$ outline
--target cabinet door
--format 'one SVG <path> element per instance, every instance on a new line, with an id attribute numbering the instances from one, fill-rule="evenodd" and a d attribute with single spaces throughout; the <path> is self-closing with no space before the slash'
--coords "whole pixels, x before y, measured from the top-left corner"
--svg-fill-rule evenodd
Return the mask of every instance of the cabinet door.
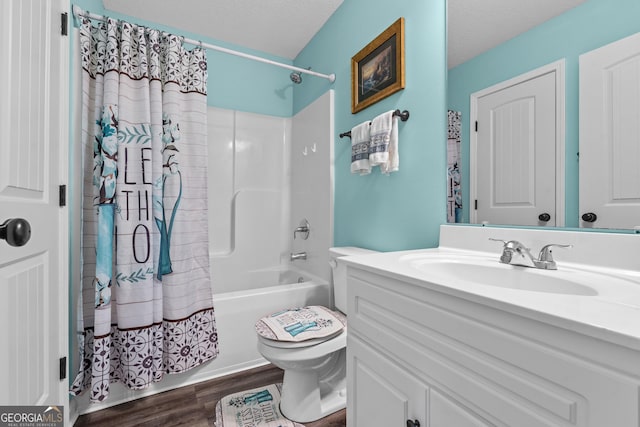
<path id="1" fill-rule="evenodd" d="M 407 420 L 416 420 L 423 426 L 427 426 L 428 388 L 410 373 L 354 335 L 349 333 L 347 349 L 348 394 L 347 425 L 351 427 L 403 427 L 407 425 Z"/>
<path id="2" fill-rule="evenodd" d="M 430 395 L 430 401 L 429 427 L 485 427 L 494 426 L 495 424 L 485 421 L 476 414 L 468 411 L 453 399 L 431 388 Z"/>

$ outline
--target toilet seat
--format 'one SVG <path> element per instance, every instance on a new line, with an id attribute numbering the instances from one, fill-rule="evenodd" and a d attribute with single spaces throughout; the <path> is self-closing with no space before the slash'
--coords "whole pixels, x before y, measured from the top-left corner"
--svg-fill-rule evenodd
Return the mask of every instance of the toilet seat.
<path id="1" fill-rule="evenodd" d="M 314 346 L 333 338 L 345 331 L 347 322 L 345 315 L 340 312 L 329 309 L 323 306 L 308 306 L 298 308 L 283 310 L 266 316 L 258 320 L 255 325 L 255 329 L 261 342 L 268 346 L 280 348 L 297 348 Z M 289 335 L 288 330 L 293 326 L 299 329 L 296 333 Z"/>
<path id="2" fill-rule="evenodd" d="M 296 342 L 286 341 L 281 341 L 268 338 L 258 334 L 258 338 L 261 343 L 267 346 L 272 347 L 283 349 L 290 349 L 310 347 L 323 343 L 330 340 L 334 339 L 339 336 L 347 333 L 346 325 L 343 329 L 329 336 L 324 337 L 320 338 L 316 338 L 303 341 Z"/>

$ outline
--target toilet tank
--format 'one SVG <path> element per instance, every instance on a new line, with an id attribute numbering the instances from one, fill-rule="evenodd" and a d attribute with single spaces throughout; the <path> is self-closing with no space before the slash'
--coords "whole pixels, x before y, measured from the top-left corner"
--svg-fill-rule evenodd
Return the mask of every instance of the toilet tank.
<path id="1" fill-rule="evenodd" d="M 342 263 L 337 263 L 337 258 L 348 256 L 370 254 L 377 253 L 377 251 L 356 247 L 334 247 L 329 249 L 329 260 L 332 270 L 333 294 L 335 308 L 346 314 L 347 298 L 347 281 L 346 266 Z"/>

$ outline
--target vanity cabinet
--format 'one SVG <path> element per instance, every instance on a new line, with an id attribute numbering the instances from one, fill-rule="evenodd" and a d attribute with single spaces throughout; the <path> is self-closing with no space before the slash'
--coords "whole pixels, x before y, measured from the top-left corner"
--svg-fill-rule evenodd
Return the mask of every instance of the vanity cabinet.
<path id="1" fill-rule="evenodd" d="M 422 427 L 451 427 L 484 426 L 525 427 L 592 426 L 638 427 L 640 423 L 640 354 L 638 350 L 595 338 L 578 324 L 568 328 L 509 305 L 475 295 L 469 295 L 412 278 L 406 278 L 355 263 L 348 263 L 348 308 L 349 330 L 347 349 L 347 427 L 405 427 L 408 420 L 417 420 Z"/>

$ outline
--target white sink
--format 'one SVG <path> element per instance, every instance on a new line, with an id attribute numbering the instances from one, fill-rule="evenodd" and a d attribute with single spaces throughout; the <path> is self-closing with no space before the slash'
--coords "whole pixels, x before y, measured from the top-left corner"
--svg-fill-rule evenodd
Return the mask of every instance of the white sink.
<path id="1" fill-rule="evenodd" d="M 409 283 L 416 297 L 421 288 L 428 292 L 435 306 L 452 298 L 460 298 L 465 301 L 516 313 L 555 326 L 600 338 L 610 342 L 640 350 L 640 245 L 640 235 L 633 234 L 535 229 L 442 225 L 438 247 L 381 253 L 343 258 L 347 266 L 381 275 L 392 280 Z M 573 245 L 571 249 L 555 251 L 557 270 L 546 270 L 504 264 L 500 263 L 501 247 L 489 238 L 506 240 L 514 239 L 530 246 L 534 255 L 545 245 L 553 242 Z M 440 300 L 440 295 L 447 295 Z"/>
<path id="2" fill-rule="evenodd" d="M 587 283 L 596 283 L 603 278 L 598 274 L 569 269 L 561 270 L 546 270 L 503 264 L 497 260 L 490 260 L 478 257 L 463 257 L 448 259 L 440 256 L 428 257 L 410 258 L 403 259 L 412 267 L 426 274 L 425 279 L 441 283 L 464 282 L 513 290 L 571 295 L 584 296 L 595 296 L 599 293 Z"/>

